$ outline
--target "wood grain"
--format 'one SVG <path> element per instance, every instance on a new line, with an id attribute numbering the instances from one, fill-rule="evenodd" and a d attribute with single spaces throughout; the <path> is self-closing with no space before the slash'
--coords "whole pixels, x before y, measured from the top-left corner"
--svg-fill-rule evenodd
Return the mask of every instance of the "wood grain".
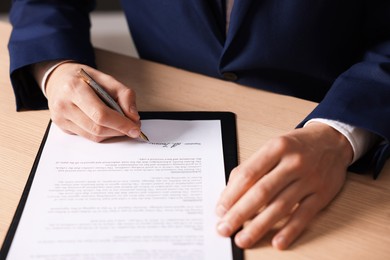
<path id="1" fill-rule="evenodd" d="M 265 142 L 271 138 L 291 130 L 315 107 L 316 103 L 271 93 L 204 76 L 144 60 L 140 60 L 101 50 L 96 50 L 96 58 L 99 69 L 115 77 L 136 91 L 138 108 L 142 111 L 233 111 L 237 116 L 238 137 L 240 161 L 245 160 Z M 277 251 L 270 246 L 271 232 L 252 249 L 244 251 L 247 259 L 390 259 L 390 165 L 388 161 L 378 180 L 374 181 L 370 175 L 349 174 L 347 183 L 342 191 L 332 204 L 326 209 L 311 223 L 306 231 L 288 251 Z M 48 111 L 38 111 L 16 112 L 14 97 L 9 79 L 9 64 L 7 44 L 11 29 L 8 23 L 0 23 L 0 151 L 0 241 L 3 241 L 19 200 L 50 117 Z"/>

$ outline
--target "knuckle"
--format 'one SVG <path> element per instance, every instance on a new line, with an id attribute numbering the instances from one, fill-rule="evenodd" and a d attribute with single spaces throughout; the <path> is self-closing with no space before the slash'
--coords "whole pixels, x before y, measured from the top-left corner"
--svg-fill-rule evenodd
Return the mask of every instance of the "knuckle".
<path id="1" fill-rule="evenodd" d="M 255 219 L 255 220 L 251 222 L 246 226 L 244 228 L 246 233 L 251 236 L 254 240 L 253 242 L 257 241 L 259 239 L 272 228 L 268 225 L 266 220 L 259 220 L 261 221 Z"/>
<path id="2" fill-rule="evenodd" d="M 56 112 L 58 111 L 51 110 L 50 116 L 52 121 L 57 125 L 61 127 L 65 125 L 67 121 L 65 118 L 64 114 L 62 113 Z"/>
<path id="3" fill-rule="evenodd" d="M 136 92 L 130 88 L 126 87 L 123 89 L 123 95 L 131 97 L 135 97 L 136 96 Z"/>
<path id="4" fill-rule="evenodd" d="M 104 139 L 105 138 L 94 135 L 91 135 L 87 138 L 90 140 L 96 143 L 99 143 L 103 141 Z"/>
<path id="5" fill-rule="evenodd" d="M 302 169 L 304 166 L 306 162 L 306 161 L 303 155 L 298 153 L 296 154 L 295 154 L 290 157 L 289 164 L 292 169 Z"/>
<path id="6" fill-rule="evenodd" d="M 257 176 L 257 172 L 252 169 L 248 167 L 241 167 L 241 168 L 238 174 L 239 174 L 241 178 L 242 178 L 244 183 L 249 183 L 253 182 L 254 179 L 258 179 L 255 177 Z"/>
<path id="7" fill-rule="evenodd" d="M 57 100 L 51 100 L 51 102 L 49 104 L 50 110 L 53 112 L 61 112 L 65 110 L 67 106 L 66 105 L 62 100 L 55 99 Z"/>
<path id="8" fill-rule="evenodd" d="M 289 146 L 291 141 L 289 137 L 285 136 L 280 136 L 275 139 L 274 138 L 273 144 L 273 148 L 277 150 L 282 151 L 287 150 L 287 149 Z"/>
<path id="9" fill-rule="evenodd" d="M 253 192 L 254 192 L 254 196 L 257 200 L 262 201 L 266 201 L 270 199 L 272 192 L 273 189 L 268 185 L 263 183 L 263 184 L 258 186 Z"/>
<path id="10" fill-rule="evenodd" d="M 104 131 L 104 128 L 101 126 L 97 124 L 93 123 L 90 128 L 90 133 L 97 137 L 102 135 Z"/>
<path id="11" fill-rule="evenodd" d="M 65 83 L 62 87 L 63 91 L 68 94 L 73 92 L 78 89 L 79 84 L 78 83 L 74 78 L 69 82 Z"/>
<path id="12" fill-rule="evenodd" d="M 233 228 L 234 229 L 242 225 L 246 220 L 246 218 L 244 214 L 240 211 L 235 211 L 234 214 L 231 214 L 229 221 Z"/>
<path id="13" fill-rule="evenodd" d="M 91 118 L 95 123 L 100 125 L 107 120 L 107 115 L 104 111 L 99 109 L 96 109 L 92 112 L 91 117 Z"/>
<path id="14" fill-rule="evenodd" d="M 75 78 L 71 78 L 69 82 L 66 83 L 62 86 L 63 96 L 68 97 L 72 97 L 73 100 L 78 100 L 83 97 L 81 97 L 82 90 L 86 87 L 84 82 L 80 79 L 76 77 Z"/>
<path id="15" fill-rule="evenodd" d="M 62 116 L 60 114 L 56 113 L 51 113 L 51 117 L 50 115 L 52 121 L 57 125 L 61 126 L 62 124 Z"/>
<path id="16" fill-rule="evenodd" d="M 274 202 L 274 208 L 275 212 L 279 214 L 283 214 L 290 210 L 291 209 L 289 201 L 286 199 L 279 199 Z"/>

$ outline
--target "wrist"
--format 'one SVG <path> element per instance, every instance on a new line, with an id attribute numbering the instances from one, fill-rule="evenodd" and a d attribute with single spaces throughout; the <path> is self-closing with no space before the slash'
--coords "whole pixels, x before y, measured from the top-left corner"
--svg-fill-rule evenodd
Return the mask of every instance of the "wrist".
<path id="1" fill-rule="evenodd" d="M 32 65 L 31 68 L 32 73 L 35 79 L 40 87 L 42 91 L 46 98 L 46 88 L 47 82 L 51 75 L 54 71 L 56 69 L 63 64 L 72 62 L 76 62 L 72 60 L 53 60 L 51 61 L 46 61 L 37 63 Z"/>
<path id="2" fill-rule="evenodd" d="M 329 125 L 318 122 L 312 122 L 305 127 L 305 128 L 314 130 L 322 137 L 318 140 L 326 140 L 323 144 L 324 147 L 329 147 L 330 149 L 337 150 L 341 159 L 346 163 L 346 168 L 352 163 L 354 156 L 354 152 L 350 141 L 346 138 L 347 137 Z"/>
<path id="3" fill-rule="evenodd" d="M 344 135 L 349 142 L 352 147 L 353 153 L 353 159 L 351 164 L 359 159 L 373 146 L 380 141 L 380 137 L 376 134 L 365 129 L 348 124 L 340 121 L 322 118 L 313 118 L 306 122 L 304 126 L 305 127 L 313 122 L 317 122 L 322 123 L 328 125 Z"/>

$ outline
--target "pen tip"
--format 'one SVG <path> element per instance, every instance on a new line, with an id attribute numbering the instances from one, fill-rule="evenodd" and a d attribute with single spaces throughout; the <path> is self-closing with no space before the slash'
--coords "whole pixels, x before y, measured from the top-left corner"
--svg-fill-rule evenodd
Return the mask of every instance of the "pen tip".
<path id="1" fill-rule="evenodd" d="M 141 131 L 140 134 L 140 138 L 145 141 L 148 142 L 149 142 L 149 140 L 147 136 Z"/>

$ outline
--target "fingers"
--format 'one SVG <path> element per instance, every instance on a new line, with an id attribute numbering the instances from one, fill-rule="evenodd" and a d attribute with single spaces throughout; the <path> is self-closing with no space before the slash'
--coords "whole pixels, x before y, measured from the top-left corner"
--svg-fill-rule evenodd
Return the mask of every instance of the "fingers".
<path id="1" fill-rule="evenodd" d="M 247 248 L 251 246 L 267 232 L 278 222 L 290 213 L 297 203 L 310 192 L 310 188 L 302 187 L 301 183 L 296 181 L 291 183 L 285 182 L 285 186 L 281 186 L 275 193 L 279 193 L 272 201 L 271 199 L 275 196 L 270 193 L 266 194 L 272 196 L 268 196 L 259 195 L 265 200 L 258 204 L 258 199 L 256 195 L 264 193 L 260 190 L 256 192 L 254 187 L 248 191 L 229 211 L 221 220 L 217 228 L 221 235 L 229 236 L 236 230 L 240 228 L 247 220 L 253 218 L 253 220 L 241 231 L 236 235 L 235 242 L 240 247 Z M 258 188 L 262 186 L 262 184 L 258 184 Z M 282 190 L 280 194 L 278 190 Z M 257 204 L 257 207 L 252 206 Z"/>
<path id="2" fill-rule="evenodd" d="M 85 119 L 89 119 L 88 121 L 93 121 L 84 123 L 87 125 L 95 124 L 99 126 L 109 128 L 114 130 L 125 135 L 135 138 L 139 136 L 140 129 L 139 128 L 139 123 L 134 122 L 128 118 L 124 117 L 116 111 L 110 108 L 101 100 L 97 96 L 91 88 L 84 82 L 79 82 L 82 86 L 76 89 L 78 98 L 74 98 L 74 105 L 78 107 L 86 116 Z M 89 129 L 83 126 L 80 128 Z"/>
<path id="3" fill-rule="evenodd" d="M 99 84 L 103 86 L 107 92 L 121 107 L 126 116 L 136 122 L 138 122 L 140 118 L 137 110 L 136 103 L 136 93 L 131 89 L 127 87 L 118 81 L 113 77 L 109 75 L 102 73 L 99 71 L 91 68 L 88 72 L 95 80 Z M 111 84 L 103 84 L 108 82 Z"/>
<path id="4" fill-rule="evenodd" d="M 232 232 L 242 226 L 245 221 L 252 218 L 260 210 L 266 205 L 282 190 L 293 182 L 294 178 L 292 174 L 285 174 L 284 167 L 282 166 L 278 166 L 273 171 L 266 175 L 260 180 L 259 180 L 244 193 L 227 212 L 223 217 L 217 227 L 217 229 L 221 235 L 230 236 Z M 234 198 L 236 194 L 232 194 Z"/>
<path id="5" fill-rule="evenodd" d="M 107 127 L 101 126 L 88 119 L 84 112 L 82 112 L 77 106 L 73 106 L 68 109 L 72 110 L 67 114 L 72 114 L 72 120 L 65 118 L 60 122 L 63 131 L 79 135 L 83 137 L 96 142 L 100 142 L 115 136 L 121 136 L 122 134 L 115 130 Z"/>
<path id="6" fill-rule="evenodd" d="M 62 130 L 67 133 L 70 134 L 78 135 L 95 142 L 101 142 L 112 137 L 112 135 L 106 136 L 93 135 L 81 128 L 77 125 L 71 121 L 67 120 L 66 120 L 61 124 L 62 126 Z"/>
<path id="7" fill-rule="evenodd" d="M 128 118 L 135 122 L 138 122 L 138 126 L 139 124 L 140 117 L 137 110 L 136 103 L 136 95 L 134 91 L 132 89 L 128 88 L 121 88 L 121 92 L 119 93 L 118 94 L 118 101 L 119 105 L 123 108 L 123 111 Z"/>
<path id="8" fill-rule="evenodd" d="M 58 67 L 52 74 L 47 82 L 47 94 L 50 111 L 52 119 L 61 129 L 68 132 L 70 131 L 94 141 L 100 141 L 111 137 L 125 135 L 136 139 L 140 134 L 140 124 L 139 117 L 135 102 L 135 95 L 134 91 L 125 86 L 112 77 L 87 66 L 73 63 L 66 63 Z M 96 94 L 82 79 L 78 77 L 77 72 L 81 67 L 89 73 L 119 104 L 126 116 L 126 118 L 116 111 L 107 106 Z"/>
<path id="9" fill-rule="evenodd" d="M 308 197 L 301 202 L 299 206 L 282 229 L 275 235 L 272 241 L 272 245 L 276 248 L 282 250 L 287 249 L 289 245 L 297 239 L 305 229 L 308 223 L 312 222 L 311 221 L 325 205 L 314 195 Z"/>
<path id="10" fill-rule="evenodd" d="M 237 201 L 240 197 L 248 191 L 250 187 L 276 166 L 280 157 L 278 149 L 272 149 L 268 143 L 260 149 L 246 161 L 231 172 L 227 186 L 222 193 L 217 204 L 216 212 L 219 217 L 222 217 Z M 270 192 L 271 194 L 276 191 L 273 184 L 275 181 L 271 176 L 268 183 L 267 181 L 262 187 L 256 187 L 255 191 L 263 191 L 259 198 L 260 202 L 264 196 L 269 197 L 264 193 Z M 264 203 L 267 201 L 264 197 Z"/>
<path id="11" fill-rule="evenodd" d="M 226 188 L 223 192 L 217 206 L 217 214 L 222 218 L 217 225 L 217 231 L 224 236 L 230 236 L 245 224 L 244 228 L 236 234 L 235 242 L 239 247 L 246 248 L 251 247 L 269 231 L 283 220 L 287 220 L 286 224 L 274 238 L 273 242 L 274 248 L 285 249 L 300 235 L 311 219 L 337 195 L 345 181 L 346 169 L 345 162 L 349 157 L 340 143 L 340 138 L 327 128 L 312 127 L 304 130 L 295 130 L 287 135 L 274 139 L 269 142 L 249 159 L 233 171 Z"/>
<path id="12" fill-rule="evenodd" d="M 235 240 L 236 244 L 240 247 L 245 248 L 251 247 L 255 243 L 262 237 L 270 230 L 280 221 L 284 218 L 291 213 L 295 206 L 305 197 L 308 192 L 307 190 L 303 188 L 300 184 L 296 182 L 290 186 L 279 195 L 262 210 L 257 216 L 236 235 Z"/>

